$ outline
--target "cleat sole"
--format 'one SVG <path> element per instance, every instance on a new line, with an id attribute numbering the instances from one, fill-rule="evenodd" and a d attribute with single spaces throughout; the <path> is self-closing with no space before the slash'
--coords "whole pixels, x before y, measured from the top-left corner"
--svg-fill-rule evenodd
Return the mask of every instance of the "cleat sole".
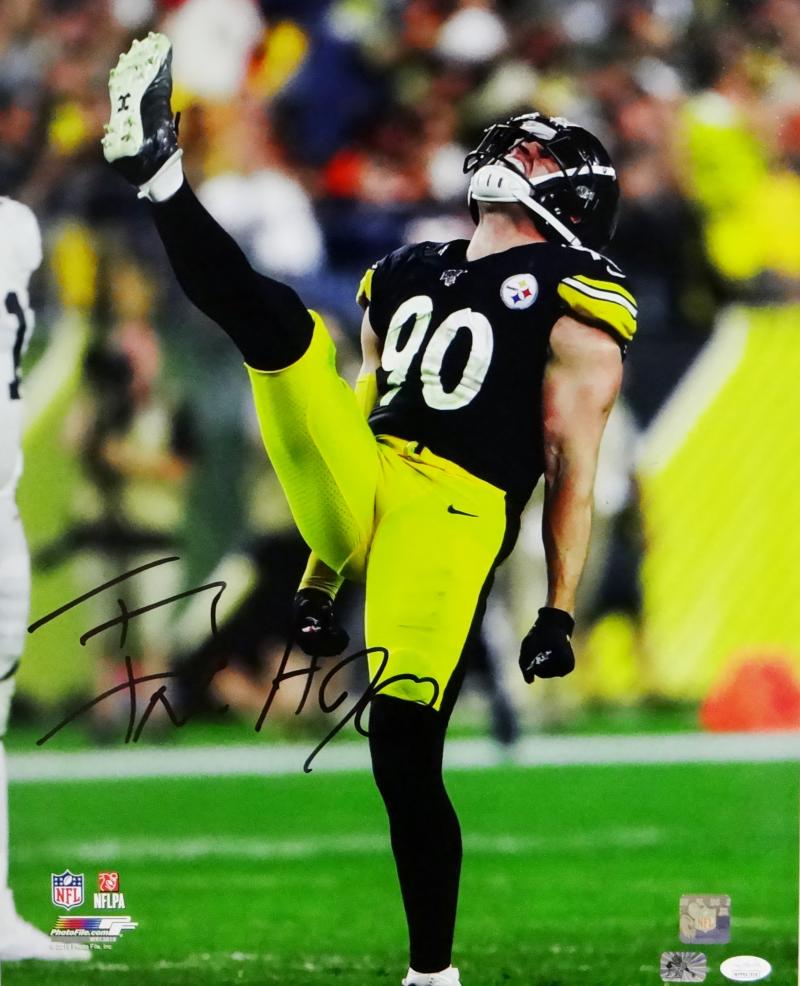
<path id="1" fill-rule="evenodd" d="M 111 105 L 111 112 L 102 143 L 104 157 L 110 163 L 129 157 L 134 157 L 143 145 L 144 137 L 140 108 L 142 97 L 159 72 L 171 49 L 171 44 L 164 35 L 151 32 L 144 41 L 135 40 L 128 51 L 120 55 L 116 67 L 112 69 L 109 78 L 109 93 Z"/>

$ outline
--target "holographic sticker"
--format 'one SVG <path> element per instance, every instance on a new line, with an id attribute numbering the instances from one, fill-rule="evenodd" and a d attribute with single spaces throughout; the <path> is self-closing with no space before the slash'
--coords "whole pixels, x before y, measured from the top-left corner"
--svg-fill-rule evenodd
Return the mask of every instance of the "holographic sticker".
<path id="1" fill-rule="evenodd" d="M 700 945 L 710 944 L 722 944 L 730 941 L 730 895 L 711 895 L 689 894 L 681 896 L 679 926 L 681 943 Z"/>
<path id="2" fill-rule="evenodd" d="M 703 953 L 669 951 L 662 953 L 660 961 L 660 976 L 663 982 L 704 982 L 708 971 L 707 959 Z"/>

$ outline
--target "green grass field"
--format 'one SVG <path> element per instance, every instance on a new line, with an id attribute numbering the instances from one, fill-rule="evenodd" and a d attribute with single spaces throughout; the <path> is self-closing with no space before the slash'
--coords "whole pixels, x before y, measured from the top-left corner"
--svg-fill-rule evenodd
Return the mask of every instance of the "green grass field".
<path id="1" fill-rule="evenodd" d="M 405 969 L 404 926 L 381 806 L 367 773 L 325 774 L 323 761 L 311 776 L 14 784 L 11 789 L 13 881 L 20 910 L 41 927 L 52 925 L 56 911 L 50 903 L 49 873 L 67 868 L 84 873 L 91 892 L 99 869 L 118 869 L 130 916 L 140 924 L 110 951 L 96 951 L 90 964 L 9 963 L 2 970 L 3 986 L 188 984 L 280 984 L 284 986 L 398 984 Z M 662 950 L 679 949 L 678 904 L 681 893 L 729 893 L 732 898 L 732 942 L 704 948 L 711 968 L 706 983 L 723 984 L 719 961 L 736 953 L 759 955 L 773 963 L 772 985 L 796 983 L 797 873 L 797 769 L 792 763 L 534 768 L 507 767 L 450 773 L 449 787 L 460 812 L 466 845 L 455 959 L 466 986 L 640 986 L 659 983 L 658 962 Z"/>

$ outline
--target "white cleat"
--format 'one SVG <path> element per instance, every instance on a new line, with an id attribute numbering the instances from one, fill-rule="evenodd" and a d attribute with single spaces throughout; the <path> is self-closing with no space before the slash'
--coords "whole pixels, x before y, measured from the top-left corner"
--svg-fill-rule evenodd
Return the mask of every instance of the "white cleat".
<path id="1" fill-rule="evenodd" d="M 450 965 L 449 968 L 437 973 L 423 973 L 417 972 L 410 968 L 406 976 L 402 981 L 402 986 L 461 986 L 458 969 Z"/>
<path id="2" fill-rule="evenodd" d="M 152 178 L 169 158 L 178 153 L 176 129 L 170 106 L 172 85 L 171 70 L 172 51 L 170 41 L 162 34 L 152 32 L 144 39 L 134 41 L 128 51 L 121 54 L 109 77 L 110 116 L 102 142 L 104 156 L 130 183 L 140 186 Z"/>
<path id="3" fill-rule="evenodd" d="M 74 943 L 58 943 L 51 940 L 47 935 L 24 920 L 15 913 L 8 919 L 0 918 L 0 962 L 7 962 L 27 960 L 58 961 L 88 961 L 91 957 L 91 950 L 85 945 Z"/>

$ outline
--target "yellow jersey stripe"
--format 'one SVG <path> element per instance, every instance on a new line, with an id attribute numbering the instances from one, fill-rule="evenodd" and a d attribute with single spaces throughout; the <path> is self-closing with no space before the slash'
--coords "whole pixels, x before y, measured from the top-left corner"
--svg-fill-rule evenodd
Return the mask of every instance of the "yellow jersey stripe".
<path id="1" fill-rule="evenodd" d="M 625 341 L 631 341 L 636 330 L 636 320 L 635 313 L 627 302 L 623 304 L 621 299 L 609 296 L 601 297 L 605 293 L 592 290 L 591 294 L 584 290 L 585 286 L 577 289 L 570 283 L 573 279 L 567 278 L 558 285 L 558 293 L 568 307 L 579 319 L 583 317 L 592 322 L 601 322 L 608 326 Z"/>
<path id="2" fill-rule="evenodd" d="M 562 282 L 583 293 L 591 297 L 616 303 L 624 307 L 634 318 L 638 315 L 638 310 L 635 304 L 631 304 L 628 300 L 615 292 L 590 286 L 574 278 L 568 277 Z"/>
<path id="3" fill-rule="evenodd" d="M 365 273 L 360 281 L 356 296 L 357 303 L 364 306 L 368 305 L 371 301 L 372 282 L 374 274 L 374 268 L 370 267 Z"/>
<path id="4" fill-rule="evenodd" d="M 617 292 L 629 301 L 635 308 L 637 303 L 635 297 L 625 288 L 621 285 L 615 282 L 590 278 L 586 275 L 578 274 L 573 278 L 587 285 L 601 290 Z"/>

